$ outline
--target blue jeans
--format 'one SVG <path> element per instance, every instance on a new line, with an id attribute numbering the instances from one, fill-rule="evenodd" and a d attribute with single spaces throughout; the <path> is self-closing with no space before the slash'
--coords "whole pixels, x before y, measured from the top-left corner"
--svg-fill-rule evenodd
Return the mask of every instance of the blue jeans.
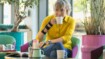
<path id="1" fill-rule="evenodd" d="M 69 54 L 71 54 L 71 50 L 67 49 L 64 48 L 62 43 L 60 42 L 52 44 L 51 44 L 47 47 L 46 48 L 42 48 L 42 50 L 43 50 L 45 55 L 48 57 L 53 58 L 57 58 L 57 52 L 55 51 L 60 50 L 65 50 L 67 54 L 67 56 L 64 57 L 68 57 L 68 53 Z"/>

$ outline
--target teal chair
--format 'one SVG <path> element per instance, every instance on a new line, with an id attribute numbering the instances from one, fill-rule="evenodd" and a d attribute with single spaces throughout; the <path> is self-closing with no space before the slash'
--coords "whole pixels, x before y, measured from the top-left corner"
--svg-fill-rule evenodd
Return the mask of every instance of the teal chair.
<path id="1" fill-rule="evenodd" d="M 14 37 L 7 35 L 0 35 L 0 44 L 5 44 L 3 45 L 9 44 L 13 44 L 15 47 L 16 42 Z M 0 52 L 0 59 L 4 59 L 4 57 L 6 54 L 7 53 Z"/>

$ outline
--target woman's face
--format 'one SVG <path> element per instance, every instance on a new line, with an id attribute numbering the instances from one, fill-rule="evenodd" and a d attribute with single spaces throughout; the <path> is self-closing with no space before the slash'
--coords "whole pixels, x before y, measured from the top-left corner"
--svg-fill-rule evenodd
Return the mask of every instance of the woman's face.
<path id="1" fill-rule="evenodd" d="M 55 14 L 58 18 L 60 16 L 64 17 L 66 14 L 66 8 L 65 7 L 59 8 L 60 7 L 55 7 Z"/>

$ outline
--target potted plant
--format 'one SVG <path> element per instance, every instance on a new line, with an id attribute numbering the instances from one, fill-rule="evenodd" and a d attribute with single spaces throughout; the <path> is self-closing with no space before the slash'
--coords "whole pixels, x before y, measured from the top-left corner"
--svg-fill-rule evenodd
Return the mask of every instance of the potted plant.
<path id="1" fill-rule="evenodd" d="M 24 32 L 19 32 L 19 25 L 27 16 L 26 8 L 27 10 L 27 8 L 31 8 L 35 5 L 38 6 L 40 0 L 0 0 L 0 3 L 7 3 L 14 6 L 14 15 L 15 19 L 13 20 L 15 20 L 12 28 L 10 32 L 0 32 L 0 34 L 3 34 L 10 35 L 14 37 L 15 37 L 16 41 L 16 50 L 20 50 L 20 46 L 23 44 L 24 38 Z M 22 8 L 22 10 L 18 10 L 21 9 Z"/>
<path id="2" fill-rule="evenodd" d="M 90 9 L 91 13 L 91 17 L 90 18 L 86 18 L 84 21 L 84 27 L 87 34 L 88 35 L 83 35 L 82 38 L 82 44 L 83 48 L 82 46 L 82 53 L 83 51 L 82 55 L 82 59 L 91 59 L 91 55 L 90 51 L 91 51 L 100 47 L 104 45 L 105 45 L 105 26 L 104 28 L 105 22 L 105 1 L 103 0 L 98 1 L 100 0 L 87 0 L 91 2 L 90 3 L 91 8 Z"/>

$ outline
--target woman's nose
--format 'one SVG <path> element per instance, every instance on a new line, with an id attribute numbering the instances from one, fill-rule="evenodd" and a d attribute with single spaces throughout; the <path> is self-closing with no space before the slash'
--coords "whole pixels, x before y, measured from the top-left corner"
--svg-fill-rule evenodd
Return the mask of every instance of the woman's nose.
<path id="1" fill-rule="evenodd" d="M 61 12 L 57 12 L 56 15 L 57 16 L 62 16 Z"/>

